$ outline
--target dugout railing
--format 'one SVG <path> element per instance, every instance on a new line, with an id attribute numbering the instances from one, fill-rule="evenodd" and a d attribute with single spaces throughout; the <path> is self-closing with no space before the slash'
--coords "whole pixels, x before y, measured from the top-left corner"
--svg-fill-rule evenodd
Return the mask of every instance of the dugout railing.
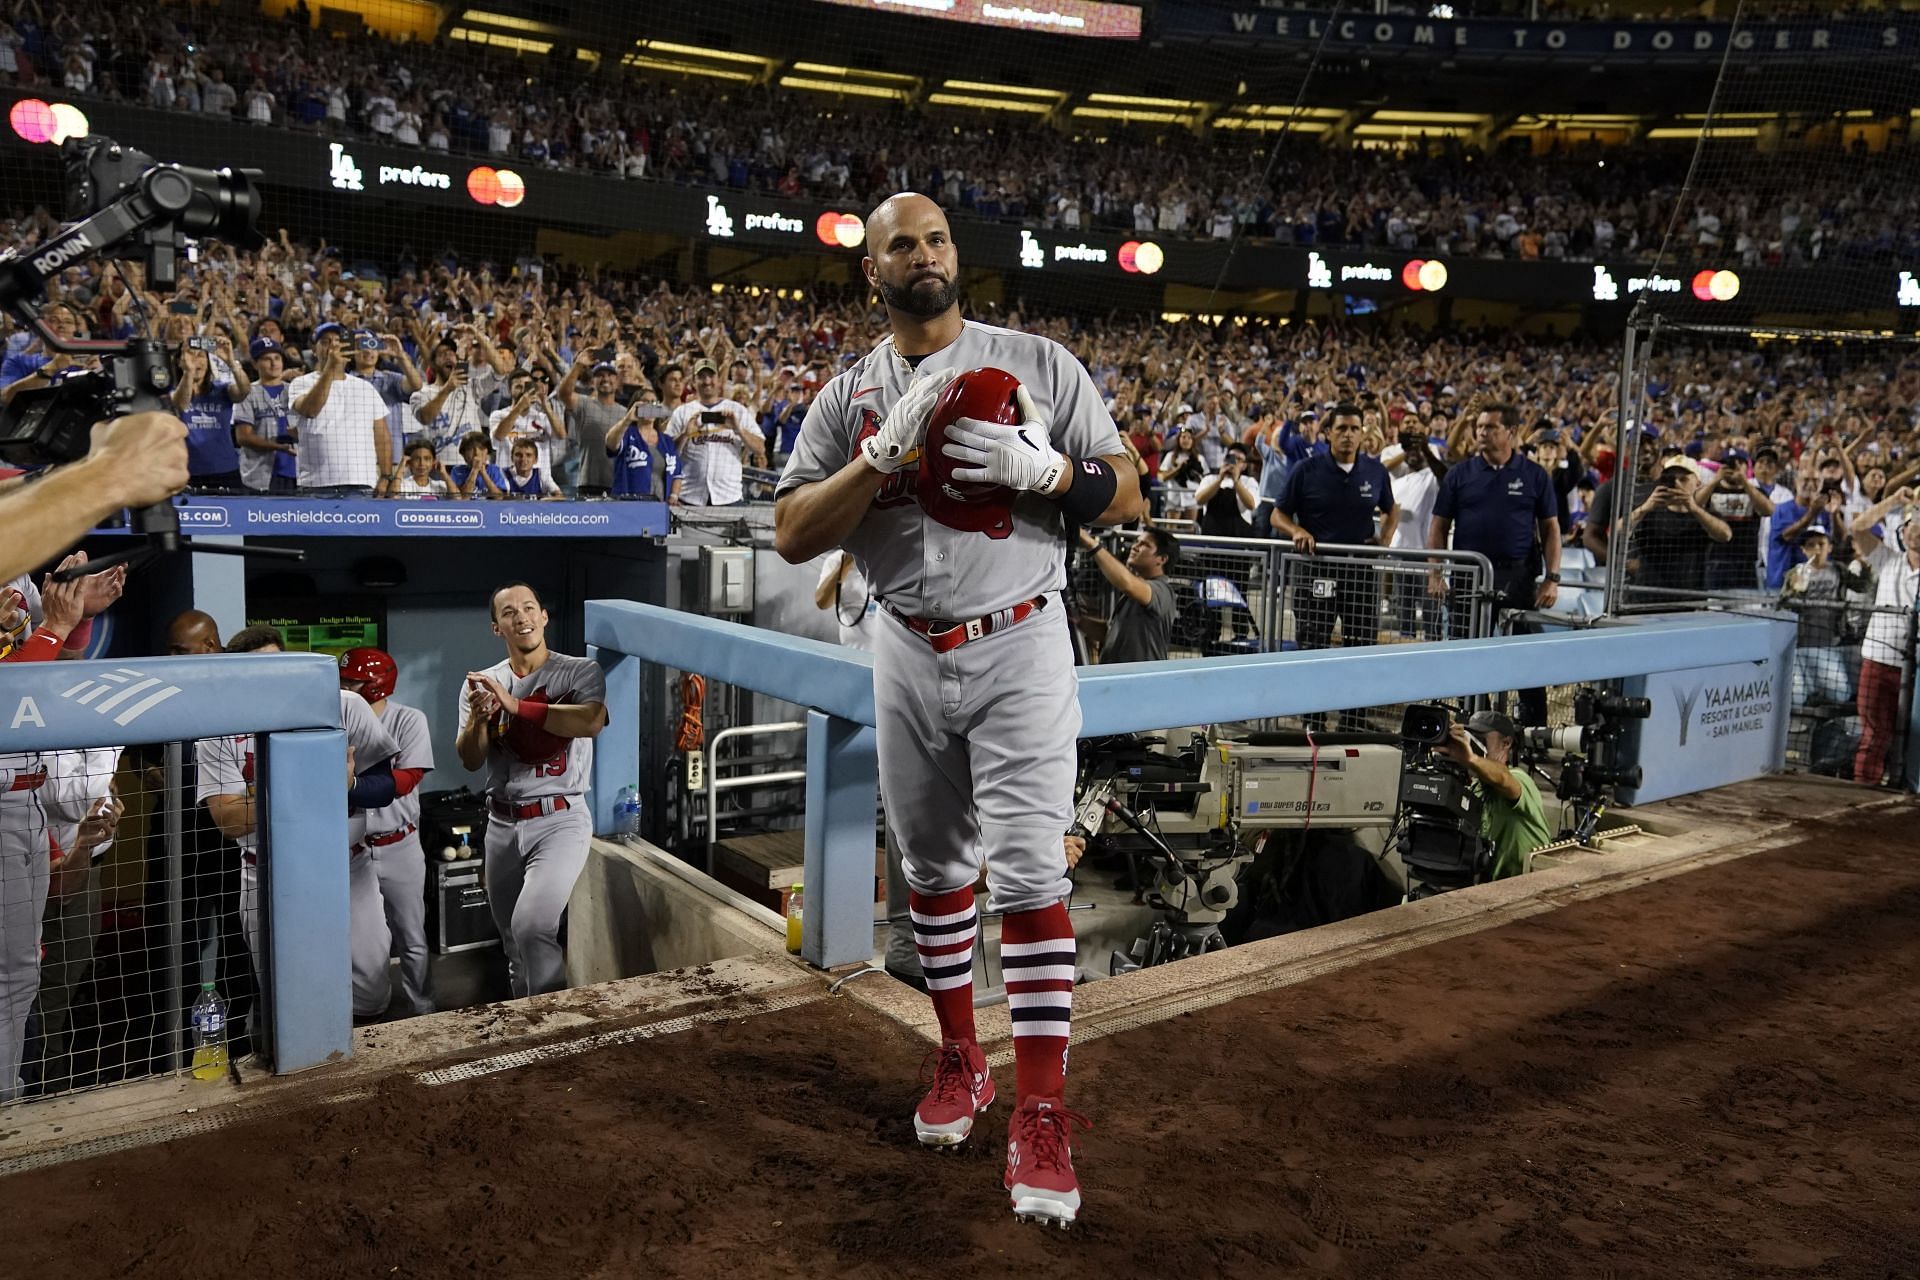
<path id="1" fill-rule="evenodd" d="M 190 1011 L 205 982 L 211 982 L 229 1010 L 228 1045 L 278 1073 L 329 1062 L 351 1052 L 345 746 L 336 666 L 320 655 L 220 655 L 197 657 L 9 664 L 0 670 L 0 760 L 11 790 L 0 804 L 0 905 L 0 1006 L 1 1098 L 46 1097 L 133 1080 L 185 1075 L 193 1063 Z M 225 740 L 250 777 L 258 828 L 258 928 L 252 956 L 239 921 L 242 850 L 207 819 L 193 744 Z"/>
<path id="2" fill-rule="evenodd" d="M 1780 619 L 1704 614 L 1607 622 L 1559 633 L 1317 650 L 1288 650 L 1082 669 L 1079 682 L 1084 737 L 1325 713 L 1352 706 L 1466 697 L 1562 681 L 1570 670 L 1589 682 L 1714 672 L 1734 663 L 1771 673 L 1790 661 L 1790 629 Z M 699 615 L 624 601 L 594 600 L 585 605 L 588 651 L 606 668 L 608 705 L 615 722 L 641 722 L 649 668 L 670 667 L 806 707 L 803 958 L 822 968 L 869 961 L 873 953 L 876 888 L 875 814 L 877 795 L 872 657 L 861 651 Z M 593 800 L 596 831 L 613 830 L 615 796 L 639 771 L 644 745 L 637 733 L 603 735 L 596 745 Z M 1670 763 L 1672 745 L 1648 739 L 1642 752 L 1664 779 L 1688 778 L 1681 790 L 1721 784 L 1719 753 L 1698 741 L 1683 768 Z M 1777 752 L 1757 757 L 1746 777 L 1778 767 Z"/>

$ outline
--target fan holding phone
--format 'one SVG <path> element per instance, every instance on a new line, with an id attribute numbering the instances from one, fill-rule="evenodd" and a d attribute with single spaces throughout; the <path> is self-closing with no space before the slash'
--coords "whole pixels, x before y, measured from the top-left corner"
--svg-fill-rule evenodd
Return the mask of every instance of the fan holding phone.
<path id="1" fill-rule="evenodd" d="M 764 458 L 766 445 L 752 412 L 737 401 L 722 397 L 718 367 L 708 358 L 694 364 L 695 399 L 675 408 L 665 430 L 679 450 L 681 497 L 686 504 L 718 506 L 739 505 L 743 500 L 741 451 L 744 445 L 757 458 Z"/>

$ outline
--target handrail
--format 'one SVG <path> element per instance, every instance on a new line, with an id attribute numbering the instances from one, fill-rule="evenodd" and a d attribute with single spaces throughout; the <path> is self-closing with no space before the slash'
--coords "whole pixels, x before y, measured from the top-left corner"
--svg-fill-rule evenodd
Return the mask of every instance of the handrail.
<path id="1" fill-rule="evenodd" d="M 721 748 L 724 743 L 739 738 L 806 731 L 806 723 L 789 721 L 729 727 L 715 734 L 709 744 L 709 764 L 704 791 L 707 832 L 704 870 L 711 876 L 714 866 L 714 849 L 717 842 L 718 814 L 717 803 L 719 791 L 754 785 L 769 785 L 783 782 L 804 781 L 807 776 L 805 769 L 739 775 L 724 779 L 720 777 Z"/>

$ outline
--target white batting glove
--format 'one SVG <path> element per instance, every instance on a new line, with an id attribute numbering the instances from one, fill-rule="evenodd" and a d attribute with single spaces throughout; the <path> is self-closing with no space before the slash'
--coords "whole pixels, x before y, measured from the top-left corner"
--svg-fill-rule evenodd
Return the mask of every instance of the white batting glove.
<path id="1" fill-rule="evenodd" d="M 861 450 L 869 465 L 882 474 L 890 474 L 916 460 L 936 401 L 943 390 L 959 374 L 958 370 L 948 369 L 916 378 L 888 413 L 877 434 L 861 442 Z"/>
<path id="2" fill-rule="evenodd" d="M 947 431 L 943 454 L 953 460 L 974 465 L 957 468 L 951 474 L 958 480 L 1004 485 L 1015 489 L 1052 493 L 1067 463 L 1061 454 L 1051 446 L 1050 428 L 1039 416 L 1024 386 L 1015 392 L 1024 421 L 1013 425 L 963 418 L 956 421 Z"/>

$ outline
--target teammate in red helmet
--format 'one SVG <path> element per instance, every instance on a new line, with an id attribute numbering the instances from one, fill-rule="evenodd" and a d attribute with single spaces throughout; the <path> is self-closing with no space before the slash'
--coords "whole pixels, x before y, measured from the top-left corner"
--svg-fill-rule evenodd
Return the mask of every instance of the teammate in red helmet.
<path id="1" fill-rule="evenodd" d="M 401 963 L 398 1012 L 406 1016 L 433 1012 L 425 922 L 426 858 L 419 834 L 420 802 L 419 783 L 434 766 L 427 718 L 420 709 L 392 699 L 399 673 L 395 660 L 381 649 L 365 647 L 348 650 L 340 657 L 340 680 L 343 690 L 360 694 L 400 748 L 392 766 L 396 794 L 392 803 L 366 813 L 366 834 L 352 849 L 353 857 L 371 855 L 378 873 L 380 897 L 393 948 Z M 356 919 L 356 931 L 364 925 Z"/>
<path id="2" fill-rule="evenodd" d="M 957 253 L 946 217 L 929 198 L 905 193 L 885 201 L 867 221 L 866 277 L 887 307 L 893 334 L 823 387 L 807 415 L 777 490 L 775 546 L 794 564 L 841 545 L 861 563 L 885 611 L 873 648 L 880 787 L 900 840 L 917 945 L 943 1037 L 932 1087 L 915 1112 L 916 1135 L 934 1147 L 961 1143 L 997 1092 L 974 1032 L 971 988 L 978 915 L 973 892 L 983 858 L 989 870 L 991 908 L 1004 913 L 1000 959 L 1012 1012 L 1016 1084 L 1004 1182 L 1016 1215 L 1067 1225 L 1080 1213 L 1080 1194 L 1069 1151 L 1074 1116 L 1062 1102 L 1076 952 L 1065 900 L 1071 888 L 1062 836 L 1070 825 L 1079 713 L 1072 644 L 1063 607 L 1065 526 L 1120 523 L 1141 516 L 1143 503 L 1120 437 L 1086 369 L 1065 348 L 1043 337 L 963 320 L 958 303 Z M 949 419 L 935 407 L 961 377 L 965 412 Z M 928 457 L 930 424 L 938 417 L 940 458 Z"/>

